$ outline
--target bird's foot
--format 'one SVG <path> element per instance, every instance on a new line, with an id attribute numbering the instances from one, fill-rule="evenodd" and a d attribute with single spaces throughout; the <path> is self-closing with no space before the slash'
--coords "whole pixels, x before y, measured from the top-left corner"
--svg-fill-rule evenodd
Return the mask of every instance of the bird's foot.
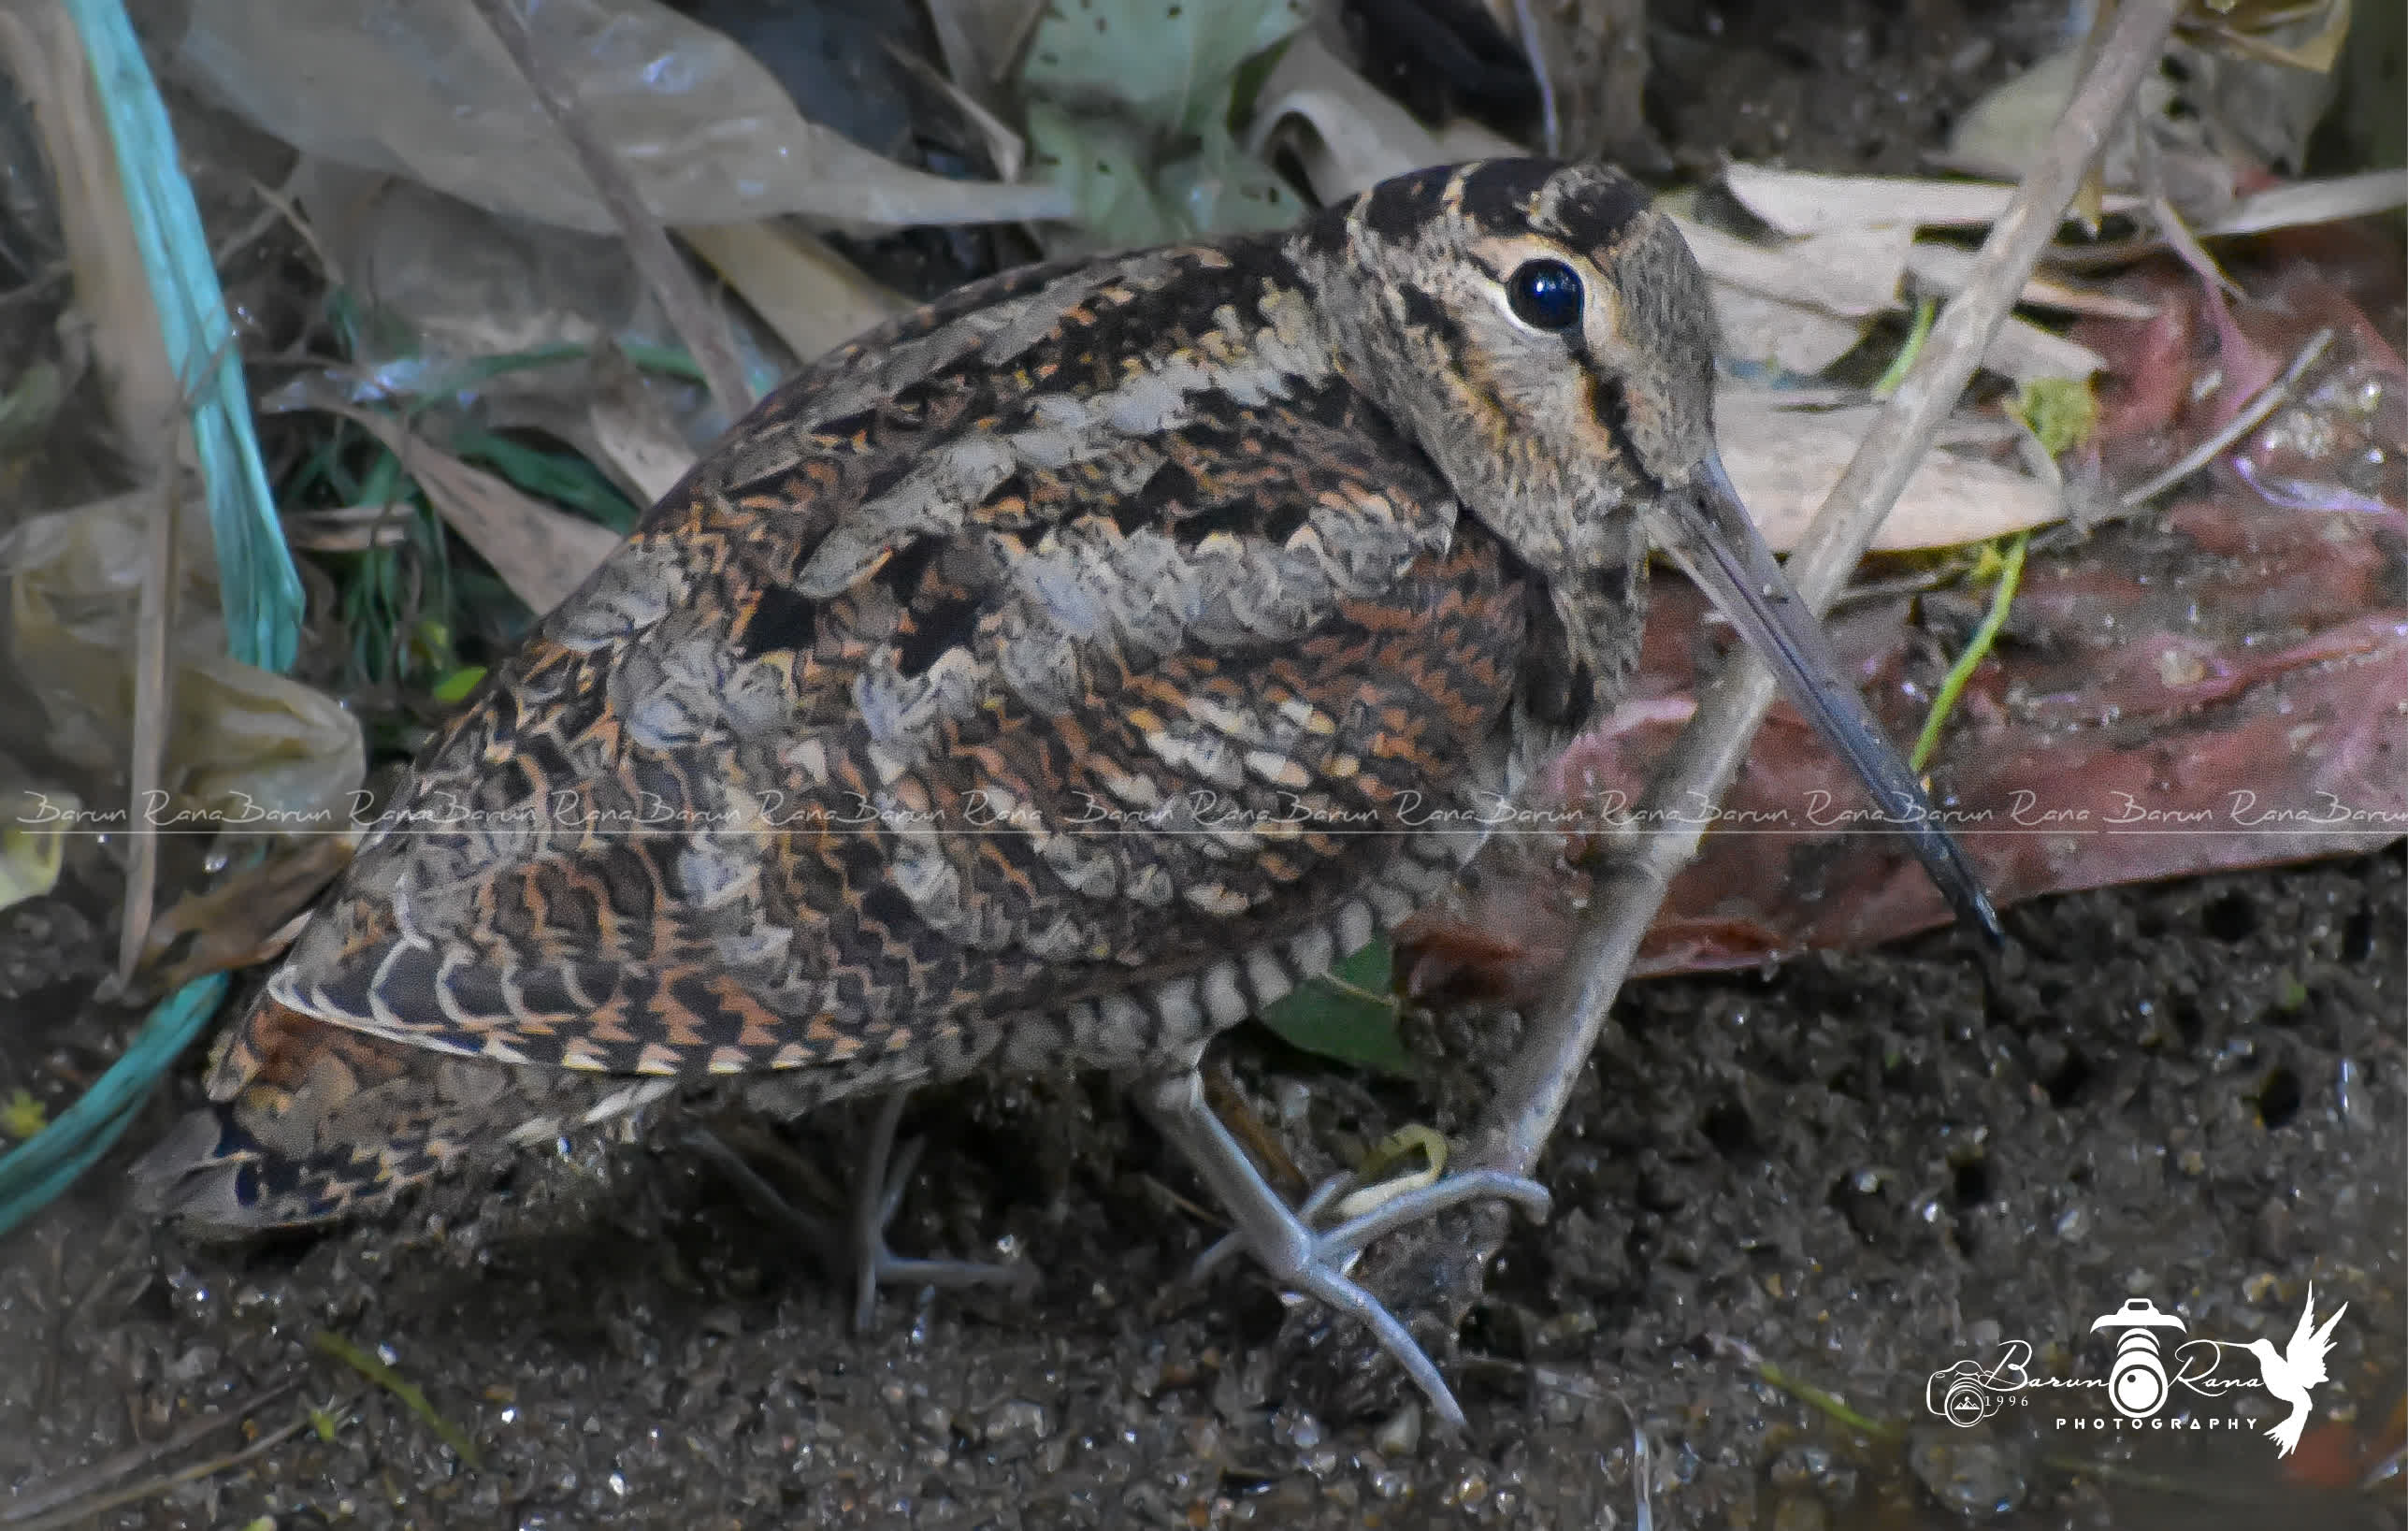
<path id="1" fill-rule="evenodd" d="M 878 1286 L 956 1288 L 987 1285 L 1024 1290 L 1035 1286 L 1039 1274 L 1030 1265 L 902 1257 L 891 1251 L 885 1238 L 925 1146 L 923 1139 L 896 1141 L 908 1090 L 896 1090 L 883 1102 L 869 1136 L 860 1171 L 852 1188 L 852 1210 L 845 1227 L 795 1206 L 741 1154 L 707 1129 L 696 1127 L 686 1141 L 728 1175 L 757 1212 L 793 1231 L 833 1279 L 852 1278 L 856 1295 L 854 1320 L 856 1332 L 868 1331 L 873 1322 Z M 846 1249 L 850 1257 L 839 1265 L 829 1252 Z"/>
<path id="2" fill-rule="evenodd" d="M 856 1289 L 855 1329 L 866 1333 L 874 1321 L 877 1288 L 881 1285 L 958 1288 L 993 1286 L 1024 1292 L 1034 1287 L 1038 1274 L 1031 1265 L 902 1257 L 891 1251 L 885 1238 L 926 1144 L 917 1137 L 898 1144 L 897 1137 L 908 1090 L 897 1090 L 887 1098 L 872 1127 L 861 1172 L 856 1183 L 852 1232 Z"/>
<path id="3" fill-rule="evenodd" d="M 1320 1233 L 1307 1222 L 1344 1189 L 1345 1181 L 1326 1182 L 1299 1211 L 1291 1210 L 1260 1175 L 1228 1130 L 1204 1102 L 1199 1077 L 1190 1070 L 1152 1080 L 1140 1096 L 1142 1106 L 1168 1140 L 1180 1148 L 1232 1218 L 1235 1232 L 1199 1261 L 1199 1275 L 1239 1246 L 1250 1250 L 1278 1283 L 1319 1299 L 1361 1322 L 1425 1394 L 1440 1421 L 1458 1427 L 1464 1423 L 1464 1413 L 1429 1356 L 1401 1321 L 1347 1273 L 1366 1244 L 1404 1225 L 1474 1199 L 1503 1197 L 1542 1219 L 1550 1207 L 1549 1192 L 1535 1181 L 1492 1171 L 1472 1171 L 1399 1192 L 1376 1208 Z"/>

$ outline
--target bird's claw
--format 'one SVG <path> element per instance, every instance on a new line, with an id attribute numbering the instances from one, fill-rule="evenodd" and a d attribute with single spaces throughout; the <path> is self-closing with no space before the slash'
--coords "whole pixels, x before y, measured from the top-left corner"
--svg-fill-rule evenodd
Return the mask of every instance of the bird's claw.
<path id="1" fill-rule="evenodd" d="M 916 1137 L 897 1145 L 897 1135 L 908 1091 L 897 1090 L 887 1098 L 873 1125 L 855 1199 L 852 1232 L 856 1293 L 854 1325 L 857 1333 L 867 1332 L 874 1322 L 877 1290 L 882 1286 L 967 1288 L 974 1286 L 996 1286 L 1017 1291 L 1031 1290 L 1039 1278 L 1031 1265 L 901 1257 L 890 1251 L 885 1235 L 897 1212 L 926 1142 Z"/>
<path id="2" fill-rule="evenodd" d="M 1425 1350 L 1398 1318 L 1347 1273 L 1365 1245 L 1387 1233 L 1472 1200 L 1499 1195 L 1543 1218 L 1550 1206 L 1549 1192 L 1535 1181 L 1492 1170 L 1468 1171 L 1398 1193 L 1373 1210 L 1322 1233 L 1312 1230 L 1307 1220 L 1327 1206 L 1345 1187 L 1343 1178 L 1319 1186 L 1301 1210 L 1291 1209 L 1252 1165 L 1227 1129 L 1205 1105 L 1192 1071 L 1161 1079 L 1142 1097 L 1146 1110 L 1216 1193 L 1232 1219 L 1235 1231 L 1201 1258 L 1193 1274 L 1200 1278 L 1239 1248 L 1249 1249 L 1281 1286 L 1313 1296 L 1362 1322 L 1424 1394 L 1440 1422 L 1461 1427 L 1464 1413 Z"/>

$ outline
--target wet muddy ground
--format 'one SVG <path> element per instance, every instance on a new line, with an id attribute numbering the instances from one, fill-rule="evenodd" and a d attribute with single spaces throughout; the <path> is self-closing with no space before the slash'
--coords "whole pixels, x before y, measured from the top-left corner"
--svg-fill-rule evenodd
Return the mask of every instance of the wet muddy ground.
<path id="1" fill-rule="evenodd" d="M 1275 1350 L 1278 1299 L 1250 1273 L 1185 1296 L 1168 1289 L 1213 1231 L 1176 1201 L 1197 1188 L 1101 1082 L 973 1087 L 924 1096 L 913 1117 L 931 1145 L 896 1240 L 905 1249 L 984 1250 L 1043 1267 L 1036 1295 L 890 1295 L 864 1337 L 810 1248 L 764 1220 L 664 1120 L 651 1146 L 588 1143 L 522 1160 L 497 1186 L 431 1196 L 389 1225 L 236 1249 L 192 1247 L 123 1217 L 105 1176 L 0 1253 L 0 1475 L 20 1485 L 128 1449 L 288 1380 L 299 1389 L 255 1413 L 263 1429 L 320 1407 L 341 1422 L 104 1524 L 130 1526 L 470 1526 L 1633 1525 L 1644 1489 L 1659 1525 L 1810 1526 L 1954 1524 L 1957 1509 L 2010 1508 L 2004 1525 L 2393 1525 L 2367 1500 L 2321 1499 L 2278 1474 L 2263 1394 L 2176 1402 L 2197 1433 L 2074 1434 L 2055 1415 L 2103 1416 L 2098 1401 L 2014 1408 L 1967 1433 L 1925 1410 L 1928 1374 L 2018 1339 L 2093 1378 L 2106 1365 L 2093 1319 L 2142 1296 L 2209 1338 L 2286 1340 L 2313 1279 L 2320 1312 L 2346 1301 L 2316 1422 L 2375 1423 L 2399 1398 L 2403 1349 L 2402 989 L 2408 881 L 2399 856 L 2046 900 L 2011 917 L 2019 943 L 1993 983 L 1949 935 L 1878 954 L 1810 958 L 1777 974 L 1651 982 L 1628 997 L 1545 1168 L 1557 1214 L 1516 1237 L 1453 1365 L 1474 1423 L 1467 1440 L 1440 1440 L 1410 1413 L 1339 1422 L 1294 1394 Z M 1326 1068 L 1250 1029 L 1231 1048 L 1241 1089 L 1299 1149 L 1429 1115 L 1429 1093 Z M 310 1349 L 322 1327 L 380 1353 L 480 1447 L 473 1470 L 394 1397 Z M 1862 1437 L 1750 1372 L 1750 1353 L 1911 1435 L 1904 1446 Z M 792 1162 L 839 1163 L 845 1133 L 835 1123 Z"/>

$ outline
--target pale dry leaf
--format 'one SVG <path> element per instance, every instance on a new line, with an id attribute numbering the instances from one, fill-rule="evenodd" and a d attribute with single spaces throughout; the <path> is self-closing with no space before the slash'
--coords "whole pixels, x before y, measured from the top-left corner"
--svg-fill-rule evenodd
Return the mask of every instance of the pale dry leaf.
<path id="1" fill-rule="evenodd" d="M 2350 32 L 2352 0 L 2314 0 L 2303 7 L 2265 7 L 2264 14 L 2242 21 L 2218 13 L 2232 10 L 2229 3 L 2210 3 L 2187 31 L 2249 61 L 2312 75 L 2329 74 Z"/>
<path id="2" fill-rule="evenodd" d="M 1900 307 L 1899 290 L 1913 230 L 1907 225 L 1874 225 L 1838 229 L 1772 244 L 1749 241 L 1677 215 L 1672 219 L 1709 279 L 1782 302 L 1809 306 L 1841 318 L 1862 318 Z"/>
<path id="3" fill-rule="evenodd" d="M 1793 548 L 1882 412 L 1875 404 L 1817 411 L 1781 408 L 1781 395 L 1762 389 L 1726 388 L 1717 391 L 1716 414 L 1723 465 L 1768 544 L 1778 552 Z M 1879 552 L 1953 547 L 2061 520 L 2059 497 L 2038 481 L 1990 463 L 1936 451 L 1925 455 L 1872 544 Z"/>
<path id="4" fill-rule="evenodd" d="M 227 656 L 207 515 L 197 503 L 184 503 L 177 516 L 166 738 L 161 799 L 141 805 L 145 814 L 169 814 L 173 824 L 289 832 L 308 828 L 346 802 L 366 771 L 358 721 L 334 699 L 289 678 L 240 663 Z M 7 657 L 41 706 L 48 747 L 68 761 L 108 778 L 123 772 L 132 745 L 135 686 L 128 635 L 135 627 L 158 499 L 146 491 L 28 519 L 0 542 L 0 573 L 8 577 Z"/>
<path id="5" fill-rule="evenodd" d="M 1735 163 L 1723 170 L 1724 185 L 1748 209 L 1781 234 L 1799 236 L 1875 225 L 1902 224 L 1922 227 L 1973 227 L 1991 224 L 2004 211 L 2016 188 L 2011 184 L 1889 177 L 1831 176 Z M 2141 204 L 2139 198 L 2116 194 L 2106 200 L 2106 211 L 2127 211 Z"/>
<path id="6" fill-rule="evenodd" d="M 1745 240 L 1674 213 L 1673 220 L 1712 282 L 1711 294 L 1725 354 L 1746 362 L 1775 365 L 1793 373 L 1815 373 L 1834 363 L 1862 339 L 1869 316 L 1902 308 L 1897 279 L 1914 258 L 1940 266 L 1947 254 L 1917 255 L 1935 247 L 1914 246 L 1909 224 L 1838 228 L 1773 244 Z M 2021 382 L 2046 377 L 2081 377 L 2100 369 L 2103 363 L 2088 349 L 2021 319 L 2010 318 L 1985 354 L 1984 366 Z"/>
<path id="7" fill-rule="evenodd" d="M 766 222 L 686 228 L 678 231 L 746 301 L 791 350 L 799 362 L 806 363 L 913 305 L 874 282 L 816 237 L 777 223 Z"/>
<path id="8" fill-rule="evenodd" d="M 1435 152 L 1431 163 L 1436 165 L 1454 164 L 1476 160 L 1519 157 L 1528 152 L 1525 147 L 1494 132 L 1471 118 L 1464 117 L 1449 123 L 1435 136 Z"/>
<path id="9" fill-rule="evenodd" d="M 979 134 L 999 178 L 1005 182 L 1017 181 L 1026 161 L 1027 140 L 993 111 L 977 94 L 961 85 L 915 53 L 889 41 L 888 51 L 908 71 L 950 102 Z"/>
<path id="10" fill-rule="evenodd" d="M 1395 176 L 1434 165 L 1519 154 L 1525 151 L 1466 119 L 1435 137 L 1400 105 L 1348 66 L 1308 31 L 1291 41 L 1262 85 L 1247 141 L 1247 152 L 1260 155 L 1274 133 L 1298 120 L 1312 131 L 1296 148 L 1313 192 L 1326 205 Z"/>
<path id="11" fill-rule="evenodd" d="M 361 504 L 286 512 L 280 518 L 288 547 L 297 550 L 331 553 L 359 553 L 372 548 L 399 546 L 409 541 L 410 513 L 386 504 Z"/>
<path id="12" fill-rule="evenodd" d="M 2297 181 L 2273 187 L 2238 200 L 2215 220 L 2196 231 L 2206 236 L 2243 235 L 2359 217 L 2387 211 L 2408 203 L 2408 169 L 2377 169 L 2349 176 Z"/>
<path id="13" fill-rule="evenodd" d="M 586 407 L 585 426 L 599 462 L 640 505 L 650 506 L 664 498 L 695 464 L 698 455 L 664 406 L 633 368 L 621 360 L 617 365 L 598 368 L 598 384 Z"/>
<path id="14" fill-rule="evenodd" d="M 65 836 L 79 821 L 82 804 L 76 794 L 55 787 L 31 785 L 22 780 L 20 769 L 5 756 L 0 756 L 0 909 L 45 895 L 55 887 L 64 863 Z"/>
<path id="15" fill-rule="evenodd" d="M 1867 321 L 1838 318 L 1814 307 L 1766 297 L 1739 287 L 1718 282 L 1709 285 L 1709 296 L 1721 335 L 1721 353 L 1742 363 L 1768 366 L 1797 374 L 1817 374 L 1854 348 L 1862 339 Z"/>
<path id="16" fill-rule="evenodd" d="M 2121 296 L 2074 285 L 2045 275 L 2037 275 L 2026 282 L 2020 302 L 2032 307 L 2138 322 L 2156 317 L 2156 306 Z M 1906 266 L 1919 285 L 1951 296 L 1964 287 L 1978 258 L 1976 252 L 1954 245 L 1917 240 L 1908 251 Z"/>
<path id="17" fill-rule="evenodd" d="M 2049 379 L 2084 378 L 2106 368 L 2104 359 L 2085 346 L 2032 323 L 2011 315 L 2005 320 L 1984 352 L 1982 366 L 2022 383 Z"/>
<path id="18" fill-rule="evenodd" d="M 997 94 L 996 87 L 1012 74 L 1044 9 L 1046 0 L 929 0 L 927 7 L 942 57 L 955 82 L 974 95 L 991 101 Z"/>

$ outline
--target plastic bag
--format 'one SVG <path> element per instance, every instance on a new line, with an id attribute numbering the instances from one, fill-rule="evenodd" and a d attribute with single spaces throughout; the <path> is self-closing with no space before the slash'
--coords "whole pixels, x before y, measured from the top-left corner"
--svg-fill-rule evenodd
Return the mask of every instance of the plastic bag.
<path id="1" fill-rule="evenodd" d="M 357 721 L 335 701 L 307 686 L 227 657 L 206 518 L 180 516 L 179 585 L 169 652 L 175 665 L 162 804 L 143 805 L 154 824 L 295 832 L 342 828 L 366 769 Z M 9 576 L 8 657 L 50 722 L 50 747 L 105 782 L 121 777 L 131 745 L 134 685 L 129 657 L 155 495 L 144 492 L 32 518 L 0 542 L 0 571 Z"/>
<path id="2" fill-rule="evenodd" d="M 496 211 L 600 234 L 618 232 L 568 146 L 469 0 L 366 0 L 300 7 L 278 0 L 195 0 L 175 56 L 180 72 L 258 125 L 303 152 L 360 168 L 403 175 Z M 537 47 L 573 81 L 575 100 L 624 165 L 653 214 L 671 226 L 743 223 L 788 212 L 887 227 L 1068 217 L 1069 197 L 1055 188 L 947 180 L 888 161 L 805 119 L 770 73 L 728 38 L 652 0 L 546 0 L 527 16 Z"/>

